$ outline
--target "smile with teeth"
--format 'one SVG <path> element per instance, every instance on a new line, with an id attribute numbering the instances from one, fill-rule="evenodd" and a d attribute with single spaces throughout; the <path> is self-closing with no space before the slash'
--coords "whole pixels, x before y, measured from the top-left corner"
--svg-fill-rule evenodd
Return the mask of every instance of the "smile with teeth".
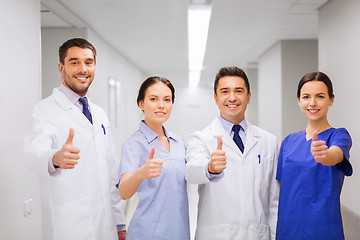
<path id="1" fill-rule="evenodd" d="M 308 113 L 309 112 L 312 114 L 314 114 L 320 111 L 319 109 L 308 109 Z"/>
<path id="2" fill-rule="evenodd" d="M 235 108 L 239 106 L 238 104 L 227 104 L 226 107 L 231 108 Z"/>
<path id="3" fill-rule="evenodd" d="M 88 76 L 80 75 L 82 76 L 76 76 L 74 77 L 80 81 L 85 82 L 88 78 Z"/>
<path id="4" fill-rule="evenodd" d="M 161 116 L 165 115 L 165 112 L 155 112 L 155 114 Z"/>

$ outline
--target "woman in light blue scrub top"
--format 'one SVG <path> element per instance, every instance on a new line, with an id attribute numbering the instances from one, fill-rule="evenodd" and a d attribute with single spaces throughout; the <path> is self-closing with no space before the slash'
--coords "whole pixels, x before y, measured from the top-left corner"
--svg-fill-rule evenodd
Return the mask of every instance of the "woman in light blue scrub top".
<path id="1" fill-rule="evenodd" d="M 174 134 L 167 131 L 163 125 L 169 117 L 171 112 L 175 96 L 175 91 L 173 86 L 168 79 L 160 77 L 150 77 L 143 82 L 139 90 L 137 101 L 138 105 L 143 112 L 145 117 L 144 121 L 140 122 L 139 129 L 123 143 L 121 156 L 119 192 L 123 199 L 129 199 L 137 192 L 139 198 L 139 202 L 129 226 L 126 238 L 128 240 L 186 240 L 190 239 L 188 202 L 185 177 L 184 174 L 185 162 L 185 148 L 183 140 Z"/>
<path id="2" fill-rule="evenodd" d="M 343 240 L 344 236 L 340 208 L 340 194 L 345 176 L 352 176 L 352 169 L 349 159 L 349 153 L 352 143 L 350 135 L 345 128 L 332 128 L 327 119 L 328 108 L 334 103 L 333 89 L 331 81 L 327 75 L 321 72 L 313 72 L 305 75 L 299 82 L 297 93 L 298 103 L 308 122 L 306 130 L 291 134 L 284 139 L 280 148 L 277 173 L 276 177 L 280 182 L 280 190 L 278 216 L 276 239 L 281 240 Z"/>

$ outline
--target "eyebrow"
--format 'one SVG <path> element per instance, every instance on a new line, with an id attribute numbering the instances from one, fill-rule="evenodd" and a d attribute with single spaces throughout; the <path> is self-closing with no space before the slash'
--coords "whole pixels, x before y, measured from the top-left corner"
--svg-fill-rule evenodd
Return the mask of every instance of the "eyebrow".
<path id="1" fill-rule="evenodd" d="M 71 62 L 69 61 L 75 61 L 80 59 L 78 58 L 71 58 L 67 61 Z M 86 61 L 94 61 L 94 59 L 92 58 L 87 58 Z"/>
<path id="2" fill-rule="evenodd" d="M 151 95 L 148 97 L 160 97 L 157 95 Z M 167 95 L 163 97 L 167 98 L 165 97 L 170 97 L 171 99 L 171 95 Z"/>
<path id="3" fill-rule="evenodd" d="M 222 90 L 228 90 L 232 88 L 229 87 L 226 87 L 218 89 L 221 91 Z M 236 87 L 235 90 L 241 89 L 242 90 L 246 89 L 242 87 Z"/>

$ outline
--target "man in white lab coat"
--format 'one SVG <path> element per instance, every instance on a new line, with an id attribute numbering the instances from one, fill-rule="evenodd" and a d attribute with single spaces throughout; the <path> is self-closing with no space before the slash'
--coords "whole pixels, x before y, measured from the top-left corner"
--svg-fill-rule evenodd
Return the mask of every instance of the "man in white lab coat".
<path id="1" fill-rule="evenodd" d="M 33 109 L 33 126 L 25 142 L 25 159 L 27 166 L 38 172 L 40 177 L 42 205 L 43 227 L 43 238 L 47 240 L 106 240 L 125 239 L 125 222 L 123 214 L 123 203 L 116 188 L 116 164 L 115 153 L 108 119 L 104 110 L 87 99 L 88 89 L 94 79 L 96 60 L 96 51 L 92 44 L 82 38 L 76 38 L 66 41 L 59 49 L 59 61 L 58 68 L 63 80 L 60 88 L 54 89 L 52 95 L 42 100 Z"/>
<path id="2" fill-rule="evenodd" d="M 197 226 L 195 240 L 264 240 L 275 239 L 279 186 L 275 178 L 277 163 L 277 141 L 275 136 L 257 127 L 246 121 L 245 112 L 251 96 L 248 79 L 244 71 L 236 67 L 221 68 L 216 76 L 214 86 L 214 95 L 215 101 L 220 111 L 220 115 L 207 127 L 201 131 L 197 131 L 192 134 L 188 142 L 186 158 L 187 162 L 185 170 L 185 177 L 189 183 L 198 184 L 199 201 Z"/>

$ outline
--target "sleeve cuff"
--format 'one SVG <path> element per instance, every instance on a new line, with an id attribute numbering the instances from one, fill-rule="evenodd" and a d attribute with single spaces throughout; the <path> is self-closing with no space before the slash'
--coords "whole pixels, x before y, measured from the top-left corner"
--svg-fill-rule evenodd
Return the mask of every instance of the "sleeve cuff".
<path id="1" fill-rule="evenodd" d="M 218 173 L 210 173 L 208 169 L 208 165 L 206 165 L 205 173 L 206 177 L 210 180 L 208 181 L 216 181 L 220 180 L 223 176 L 224 175 L 224 171 L 222 171 Z"/>
<path id="2" fill-rule="evenodd" d="M 126 231 L 126 225 L 124 224 L 119 224 L 121 225 L 117 225 L 117 230 L 118 232 L 125 231 Z"/>

